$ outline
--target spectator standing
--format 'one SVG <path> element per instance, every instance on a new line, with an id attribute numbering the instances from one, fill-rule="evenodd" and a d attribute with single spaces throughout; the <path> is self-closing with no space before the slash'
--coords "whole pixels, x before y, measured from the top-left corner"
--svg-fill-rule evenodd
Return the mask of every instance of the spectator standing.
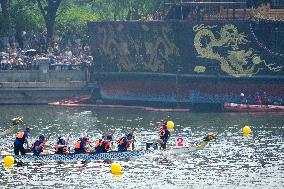
<path id="1" fill-rule="evenodd" d="M 241 92 L 240 96 L 240 100 L 241 104 L 247 104 L 247 100 L 243 92 L 242 94 Z"/>
<path id="2" fill-rule="evenodd" d="M 59 56 L 61 52 L 60 53 L 60 49 L 59 46 L 57 42 L 55 42 L 54 45 L 53 49 L 54 53 L 55 56 Z"/>

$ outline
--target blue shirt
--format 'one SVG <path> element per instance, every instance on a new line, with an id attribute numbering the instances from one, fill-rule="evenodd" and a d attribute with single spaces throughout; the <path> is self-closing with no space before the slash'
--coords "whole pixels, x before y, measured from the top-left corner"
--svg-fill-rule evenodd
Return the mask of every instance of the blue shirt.
<path id="1" fill-rule="evenodd" d="M 33 155 L 37 156 L 40 155 L 41 152 L 43 152 L 43 148 L 39 146 L 44 142 L 42 142 L 38 140 L 33 144 L 32 150 L 33 148 Z"/>
<path id="2" fill-rule="evenodd" d="M 163 130 L 165 131 L 165 134 L 162 136 L 160 136 L 160 140 L 161 138 L 164 143 L 167 142 L 167 141 L 171 134 L 169 130 L 167 129 Z"/>

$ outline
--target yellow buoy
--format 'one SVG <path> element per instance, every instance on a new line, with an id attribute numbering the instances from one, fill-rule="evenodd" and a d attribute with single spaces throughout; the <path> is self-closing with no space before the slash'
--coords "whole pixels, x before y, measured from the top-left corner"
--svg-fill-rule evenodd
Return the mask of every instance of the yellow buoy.
<path id="1" fill-rule="evenodd" d="M 119 164 L 117 163 L 112 163 L 111 166 L 111 171 L 113 174 L 117 174 L 117 175 L 121 174 L 122 168 L 123 167 Z"/>
<path id="2" fill-rule="evenodd" d="M 174 122 L 172 121 L 168 121 L 167 124 L 167 128 L 171 130 L 175 129 L 174 128 Z"/>
<path id="3" fill-rule="evenodd" d="M 14 158 L 11 156 L 6 156 L 4 159 L 4 166 L 7 167 L 11 167 L 14 163 Z"/>
<path id="4" fill-rule="evenodd" d="M 245 126 L 245 128 L 244 126 L 242 130 L 244 135 L 249 135 L 251 132 L 251 128 L 249 126 Z"/>

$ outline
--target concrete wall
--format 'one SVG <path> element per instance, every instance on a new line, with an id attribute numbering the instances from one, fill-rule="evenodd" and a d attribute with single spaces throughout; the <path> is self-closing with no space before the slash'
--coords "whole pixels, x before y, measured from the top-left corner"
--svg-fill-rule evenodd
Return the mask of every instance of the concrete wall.
<path id="1" fill-rule="evenodd" d="M 0 82 L 48 82 L 69 81 L 85 81 L 85 72 L 81 70 L 64 70 L 62 71 L 50 70 L 45 74 L 43 73 L 39 70 L 16 70 L 18 71 L 10 70 L 6 70 L 4 71 L 0 71 Z"/>
<path id="2" fill-rule="evenodd" d="M 58 81 L 62 82 L 67 81 L 65 82 L 74 81 L 85 81 L 86 79 L 85 74 L 85 70 L 50 70 L 49 67 L 49 59 L 41 58 L 43 59 L 38 60 L 39 64 L 39 70 L 0 70 L 0 82 L 58 82 Z"/>
<path id="3" fill-rule="evenodd" d="M 85 74 L 85 70 L 49 70 L 49 60 L 44 58 L 39 60 L 39 70 L 0 70 L 0 104 L 46 104 L 49 102 L 72 98 L 73 97 L 83 95 L 90 94 L 91 89 L 88 89 Z"/>

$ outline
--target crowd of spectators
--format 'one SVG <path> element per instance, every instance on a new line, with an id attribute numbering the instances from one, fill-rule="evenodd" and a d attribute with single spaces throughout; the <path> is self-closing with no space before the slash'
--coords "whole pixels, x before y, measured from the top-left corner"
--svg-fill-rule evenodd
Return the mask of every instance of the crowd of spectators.
<path id="1" fill-rule="evenodd" d="M 38 69 L 37 59 L 43 57 L 50 58 L 50 69 L 60 70 L 65 69 L 82 69 L 87 66 L 91 66 L 93 62 L 90 47 L 87 39 L 82 39 L 76 36 L 70 36 L 65 39 L 63 37 L 55 36 L 54 40 L 51 45 L 47 47 L 45 38 L 44 34 L 24 34 L 24 38 L 19 41 L 17 39 L 7 40 L 0 39 L 0 70 L 29 70 Z"/>

